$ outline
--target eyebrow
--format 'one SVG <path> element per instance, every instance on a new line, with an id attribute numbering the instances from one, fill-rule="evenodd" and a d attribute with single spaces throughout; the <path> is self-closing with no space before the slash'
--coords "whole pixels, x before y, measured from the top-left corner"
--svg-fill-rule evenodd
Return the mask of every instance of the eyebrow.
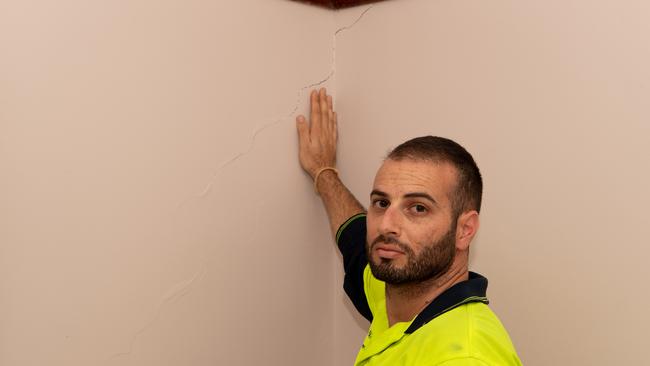
<path id="1" fill-rule="evenodd" d="M 432 197 L 428 194 L 423 192 L 412 192 L 404 195 L 405 198 L 423 198 L 428 200 L 431 201 L 434 205 L 438 205 L 438 202 Z M 373 196 L 388 197 L 388 194 L 384 192 L 375 189 L 371 193 L 371 197 Z"/>

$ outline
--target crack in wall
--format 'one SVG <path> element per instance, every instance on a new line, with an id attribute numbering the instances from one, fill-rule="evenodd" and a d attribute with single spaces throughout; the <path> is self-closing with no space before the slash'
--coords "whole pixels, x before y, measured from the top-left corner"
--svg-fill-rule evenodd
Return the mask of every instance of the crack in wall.
<path id="1" fill-rule="evenodd" d="M 222 170 L 240 159 L 251 152 L 254 148 L 256 139 L 260 133 L 267 129 L 293 117 L 298 110 L 303 101 L 305 91 L 319 86 L 327 82 L 335 75 L 336 57 L 336 44 L 337 36 L 342 32 L 353 28 L 375 5 L 367 7 L 351 24 L 339 28 L 334 32 L 332 40 L 332 57 L 330 70 L 326 77 L 316 82 L 304 86 L 298 90 L 296 102 L 291 111 L 285 116 L 281 118 L 265 124 L 255 129 L 252 134 L 247 148 L 221 163 L 216 169 L 205 188 L 198 194 L 179 204 L 179 209 L 193 199 L 201 198 L 208 195 Z M 152 316 L 141 328 L 134 333 L 129 344 L 128 350 L 121 352 L 115 353 L 108 358 L 107 363 L 118 358 L 130 356 L 133 352 L 137 339 L 149 329 L 159 318 L 165 305 L 181 298 L 190 292 L 191 288 L 204 277 L 207 271 L 207 266 L 205 261 L 200 270 L 195 273 L 190 279 L 178 283 L 173 286 L 163 295 L 158 303 Z"/>
<path id="2" fill-rule="evenodd" d="M 157 305 L 153 314 L 149 320 L 133 335 L 129 344 L 128 350 L 116 353 L 110 356 L 107 361 L 111 361 L 120 357 L 130 356 L 132 353 L 136 342 L 139 337 L 152 326 L 161 315 L 163 307 L 167 304 L 175 301 L 183 297 L 190 292 L 192 286 L 203 278 L 207 271 L 207 264 L 204 262 L 201 267 L 190 279 L 177 283 L 168 290 L 161 298 Z"/>
<path id="3" fill-rule="evenodd" d="M 253 149 L 258 135 L 265 130 L 282 122 L 293 117 L 303 102 L 304 91 L 320 86 L 330 80 L 335 73 L 336 57 L 336 41 L 338 34 L 352 28 L 375 6 L 373 5 L 368 7 L 350 24 L 336 30 L 333 35 L 332 46 L 332 59 L 329 73 L 326 77 L 318 81 L 305 86 L 298 90 L 296 103 L 291 111 L 285 116 L 272 122 L 263 125 L 255 129 L 252 134 L 247 148 L 220 164 L 216 169 L 205 188 L 198 194 L 192 198 L 201 198 L 207 196 L 210 192 L 216 180 L 223 169 L 240 159 L 244 156 L 249 154 Z M 182 208 L 187 202 L 187 200 L 178 206 Z"/>

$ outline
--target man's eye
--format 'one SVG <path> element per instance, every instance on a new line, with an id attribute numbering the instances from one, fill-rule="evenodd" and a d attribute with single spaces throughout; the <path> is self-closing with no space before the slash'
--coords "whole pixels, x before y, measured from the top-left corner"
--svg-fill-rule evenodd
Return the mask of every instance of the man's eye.
<path id="1" fill-rule="evenodd" d="M 427 212 L 427 208 L 424 205 L 416 204 L 417 205 L 413 205 L 411 209 L 415 212 L 418 213 L 423 213 Z"/>
<path id="2" fill-rule="evenodd" d="M 384 199 L 374 200 L 374 205 L 379 208 L 386 208 L 389 206 L 389 202 L 386 200 Z"/>

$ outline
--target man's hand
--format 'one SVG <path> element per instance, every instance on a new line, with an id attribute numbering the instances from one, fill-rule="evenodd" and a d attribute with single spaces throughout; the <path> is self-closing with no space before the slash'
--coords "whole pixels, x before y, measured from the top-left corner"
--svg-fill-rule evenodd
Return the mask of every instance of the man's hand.
<path id="1" fill-rule="evenodd" d="M 333 109 L 332 96 L 327 96 L 326 89 L 322 88 L 318 91 L 314 90 L 311 94 L 311 102 L 310 123 L 301 115 L 296 118 L 299 137 L 299 157 L 302 168 L 314 179 L 319 170 L 326 167 L 335 168 L 336 160 L 337 134 L 337 116 Z M 319 175 L 317 191 L 320 195 L 328 214 L 332 235 L 335 236 L 338 228 L 350 217 L 364 211 L 361 205 L 343 184 L 336 174 L 327 169 L 324 174 Z"/>
<path id="2" fill-rule="evenodd" d="M 325 88 L 321 88 L 320 91 L 314 90 L 311 94 L 311 101 L 310 122 L 308 122 L 303 115 L 299 115 L 296 119 L 296 123 L 299 136 L 299 159 L 302 167 L 313 179 L 320 168 L 329 167 L 334 168 L 336 164 L 337 128 L 337 114 L 333 110 L 332 96 L 327 95 Z"/>

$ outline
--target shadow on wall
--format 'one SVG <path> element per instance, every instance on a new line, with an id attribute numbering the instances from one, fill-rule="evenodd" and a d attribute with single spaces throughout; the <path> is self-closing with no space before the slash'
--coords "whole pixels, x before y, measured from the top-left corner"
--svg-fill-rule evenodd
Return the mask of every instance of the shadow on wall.
<path id="1" fill-rule="evenodd" d="M 340 304 L 344 307 L 349 314 L 351 314 L 357 327 L 365 332 L 369 327 L 369 321 L 362 316 L 357 310 L 349 299 L 343 291 L 339 295 L 340 300 Z"/>

